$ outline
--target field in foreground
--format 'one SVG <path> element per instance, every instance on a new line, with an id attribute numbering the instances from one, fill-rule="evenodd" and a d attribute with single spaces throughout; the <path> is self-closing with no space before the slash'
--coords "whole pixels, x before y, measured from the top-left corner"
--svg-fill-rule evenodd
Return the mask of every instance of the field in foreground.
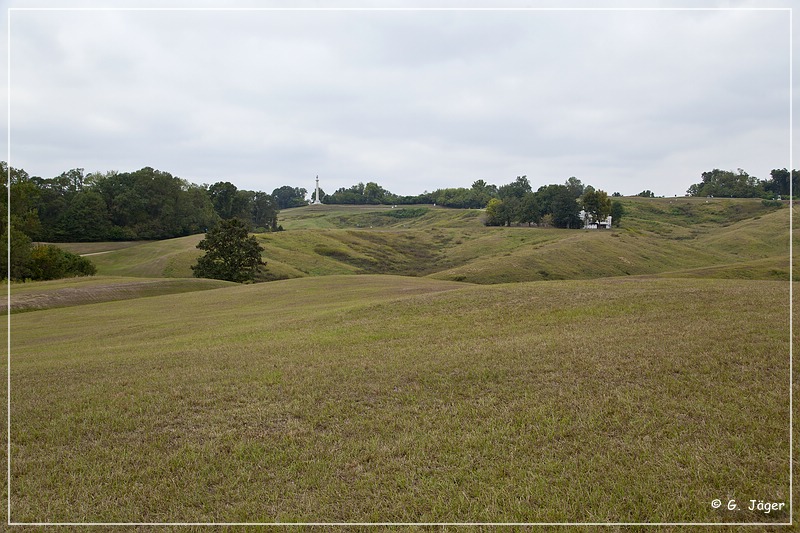
<path id="1" fill-rule="evenodd" d="M 580 522 L 787 521 L 787 513 L 729 512 L 711 509 L 712 499 L 788 501 L 788 283 L 766 281 L 626 278 L 481 286 L 439 280 L 390 276 L 326 276 L 29 312 L 12 316 L 12 519 L 20 521 L 559 521 Z"/>

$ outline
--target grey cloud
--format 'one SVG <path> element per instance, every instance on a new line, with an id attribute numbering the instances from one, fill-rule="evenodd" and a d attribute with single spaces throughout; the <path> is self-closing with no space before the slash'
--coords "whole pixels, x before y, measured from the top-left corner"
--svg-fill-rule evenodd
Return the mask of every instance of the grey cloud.
<path id="1" fill-rule="evenodd" d="M 575 175 L 594 185 L 631 194 L 647 188 L 663 194 L 682 193 L 705 169 L 742 167 L 764 178 L 788 150 L 788 37 L 783 12 L 564 12 L 329 12 L 16 12 L 12 37 L 13 150 L 15 163 L 33 174 L 54 175 L 74 165 L 99 170 L 157 166 L 193 181 L 231 180 L 242 188 L 269 190 L 285 184 L 304 186 L 319 173 L 327 190 L 372 178 L 394 192 L 410 194 L 441 187 L 468 186 L 476 178 L 502 184 L 523 173 L 551 183 Z"/>

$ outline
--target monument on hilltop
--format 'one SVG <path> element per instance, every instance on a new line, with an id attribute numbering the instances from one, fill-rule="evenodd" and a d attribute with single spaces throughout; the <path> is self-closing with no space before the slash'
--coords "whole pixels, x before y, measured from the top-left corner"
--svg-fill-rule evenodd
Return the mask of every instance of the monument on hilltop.
<path id="1" fill-rule="evenodd" d="M 319 178 L 317 174 L 316 179 L 316 192 L 314 202 L 313 200 L 312 205 L 323 205 L 320 199 Z"/>

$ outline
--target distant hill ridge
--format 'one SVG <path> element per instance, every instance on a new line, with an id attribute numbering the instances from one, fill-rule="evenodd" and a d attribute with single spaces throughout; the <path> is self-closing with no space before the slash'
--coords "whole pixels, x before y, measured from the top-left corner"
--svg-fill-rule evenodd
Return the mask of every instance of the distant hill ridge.
<path id="1" fill-rule="evenodd" d="M 390 274 L 418 276 L 483 284 L 562 279 L 589 279 L 614 276 L 650 275 L 788 280 L 789 209 L 772 206 L 755 199 L 661 198 L 622 198 L 626 211 L 621 227 L 610 230 L 568 230 L 525 226 L 505 228 L 483 226 L 483 210 L 450 209 L 431 206 L 313 206 L 283 210 L 279 223 L 288 231 L 258 235 L 267 265 L 267 280 L 338 274 Z M 119 243 L 91 244 L 91 252 L 108 251 L 91 257 L 100 274 L 147 277 L 191 277 L 190 267 L 201 253 L 196 247 L 201 235 L 132 245 Z M 83 252 L 85 244 L 65 245 L 73 251 Z"/>

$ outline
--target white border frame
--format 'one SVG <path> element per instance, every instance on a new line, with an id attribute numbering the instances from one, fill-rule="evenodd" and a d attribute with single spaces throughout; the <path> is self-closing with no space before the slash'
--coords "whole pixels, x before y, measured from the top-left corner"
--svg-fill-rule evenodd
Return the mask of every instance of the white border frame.
<path id="1" fill-rule="evenodd" d="M 271 523 L 251 522 L 218 523 L 214 522 L 114 522 L 105 523 L 85 522 L 11 522 L 11 286 L 10 277 L 11 253 L 10 249 L 11 237 L 9 232 L 7 239 L 7 345 L 7 480 L 7 526 L 71 526 L 75 527 L 94 526 L 235 526 L 396 526 L 400 527 L 425 526 L 600 526 L 677 526 L 743 526 L 793 526 L 793 304 L 793 246 L 792 242 L 794 201 L 790 198 L 789 204 L 789 420 L 789 483 L 788 522 L 668 522 L 660 523 L 638 522 L 593 522 L 589 523 L 567 522 L 475 522 L 398 522 L 275 522 Z M 165 11 L 170 12 L 189 11 L 212 12 L 235 11 L 371 11 L 379 12 L 474 11 L 595 11 L 599 12 L 624 11 L 777 11 L 788 12 L 789 48 L 789 179 L 790 197 L 794 194 L 792 185 L 793 155 L 793 73 L 793 8 L 787 8 L 557 8 L 511 7 L 488 8 L 484 7 L 460 8 L 433 7 L 347 8 L 340 7 L 324 8 L 297 7 L 291 8 L 223 8 L 215 7 L 179 8 L 175 7 L 145 8 L 74 7 L 70 8 L 7 8 L 7 177 L 7 222 L 10 227 L 11 132 L 11 100 L 11 16 L 14 11 Z"/>

